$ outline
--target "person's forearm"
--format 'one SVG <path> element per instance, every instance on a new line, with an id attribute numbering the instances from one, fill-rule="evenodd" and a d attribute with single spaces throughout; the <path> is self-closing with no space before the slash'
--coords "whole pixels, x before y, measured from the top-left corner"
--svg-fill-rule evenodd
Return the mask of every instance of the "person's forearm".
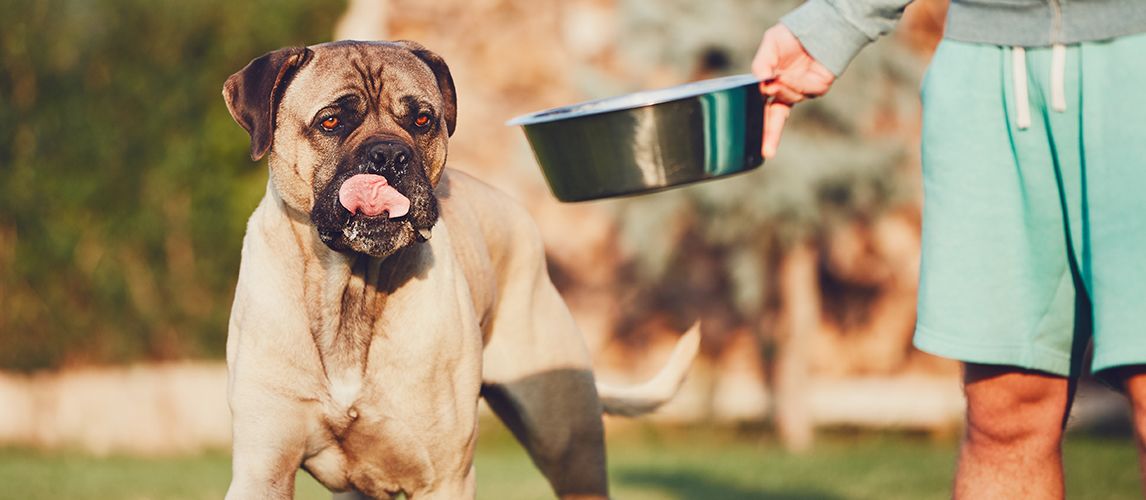
<path id="1" fill-rule="evenodd" d="M 911 0 L 810 0 L 784 16 L 780 22 L 790 29 L 809 53 L 836 75 L 840 75 L 855 56 L 862 48 L 884 34 L 890 32 Z"/>

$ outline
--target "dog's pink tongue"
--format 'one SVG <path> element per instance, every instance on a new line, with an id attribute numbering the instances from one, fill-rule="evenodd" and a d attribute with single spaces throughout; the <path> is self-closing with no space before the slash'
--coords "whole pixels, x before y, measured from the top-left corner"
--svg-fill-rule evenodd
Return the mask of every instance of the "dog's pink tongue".
<path id="1" fill-rule="evenodd" d="M 375 216 L 387 212 L 389 218 L 401 217 L 408 213 L 410 206 L 409 199 L 390 186 L 383 176 L 371 174 L 357 174 L 345 181 L 339 189 L 339 200 L 342 206 L 352 213 L 360 212 L 368 216 Z"/>

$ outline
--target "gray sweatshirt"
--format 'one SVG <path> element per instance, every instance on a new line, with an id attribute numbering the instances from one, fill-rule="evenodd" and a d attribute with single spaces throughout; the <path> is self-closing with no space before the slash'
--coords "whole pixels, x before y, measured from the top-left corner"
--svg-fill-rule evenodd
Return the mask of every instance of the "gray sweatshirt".
<path id="1" fill-rule="evenodd" d="M 1109 39 L 1126 35 L 1146 32 L 1146 0 L 951 0 L 944 37 L 958 41 L 1010 46 L 1034 47 Z M 782 18 L 781 22 L 793 32 L 811 55 L 838 76 L 862 48 L 893 28 L 910 0 L 810 0 Z"/>

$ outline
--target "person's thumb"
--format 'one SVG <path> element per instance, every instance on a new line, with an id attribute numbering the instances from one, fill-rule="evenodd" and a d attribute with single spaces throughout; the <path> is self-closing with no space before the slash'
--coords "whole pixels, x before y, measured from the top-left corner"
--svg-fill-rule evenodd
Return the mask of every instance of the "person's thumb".
<path id="1" fill-rule="evenodd" d="M 775 156 L 778 148 L 783 128 L 792 108 L 789 104 L 774 99 L 770 99 L 764 108 L 762 154 L 766 159 L 770 159 Z"/>

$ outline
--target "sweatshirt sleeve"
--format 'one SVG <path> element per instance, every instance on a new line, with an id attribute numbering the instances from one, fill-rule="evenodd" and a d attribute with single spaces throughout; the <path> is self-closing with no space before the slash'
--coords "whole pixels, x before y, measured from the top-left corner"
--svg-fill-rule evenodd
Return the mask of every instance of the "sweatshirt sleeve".
<path id="1" fill-rule="evenodd" d="M 836 75 L 840 75 L 862 48 L 893 29 L 910 0 L 809 0 L 783 17 L 779 21 L 792 31 L 810 55 Z"/>

